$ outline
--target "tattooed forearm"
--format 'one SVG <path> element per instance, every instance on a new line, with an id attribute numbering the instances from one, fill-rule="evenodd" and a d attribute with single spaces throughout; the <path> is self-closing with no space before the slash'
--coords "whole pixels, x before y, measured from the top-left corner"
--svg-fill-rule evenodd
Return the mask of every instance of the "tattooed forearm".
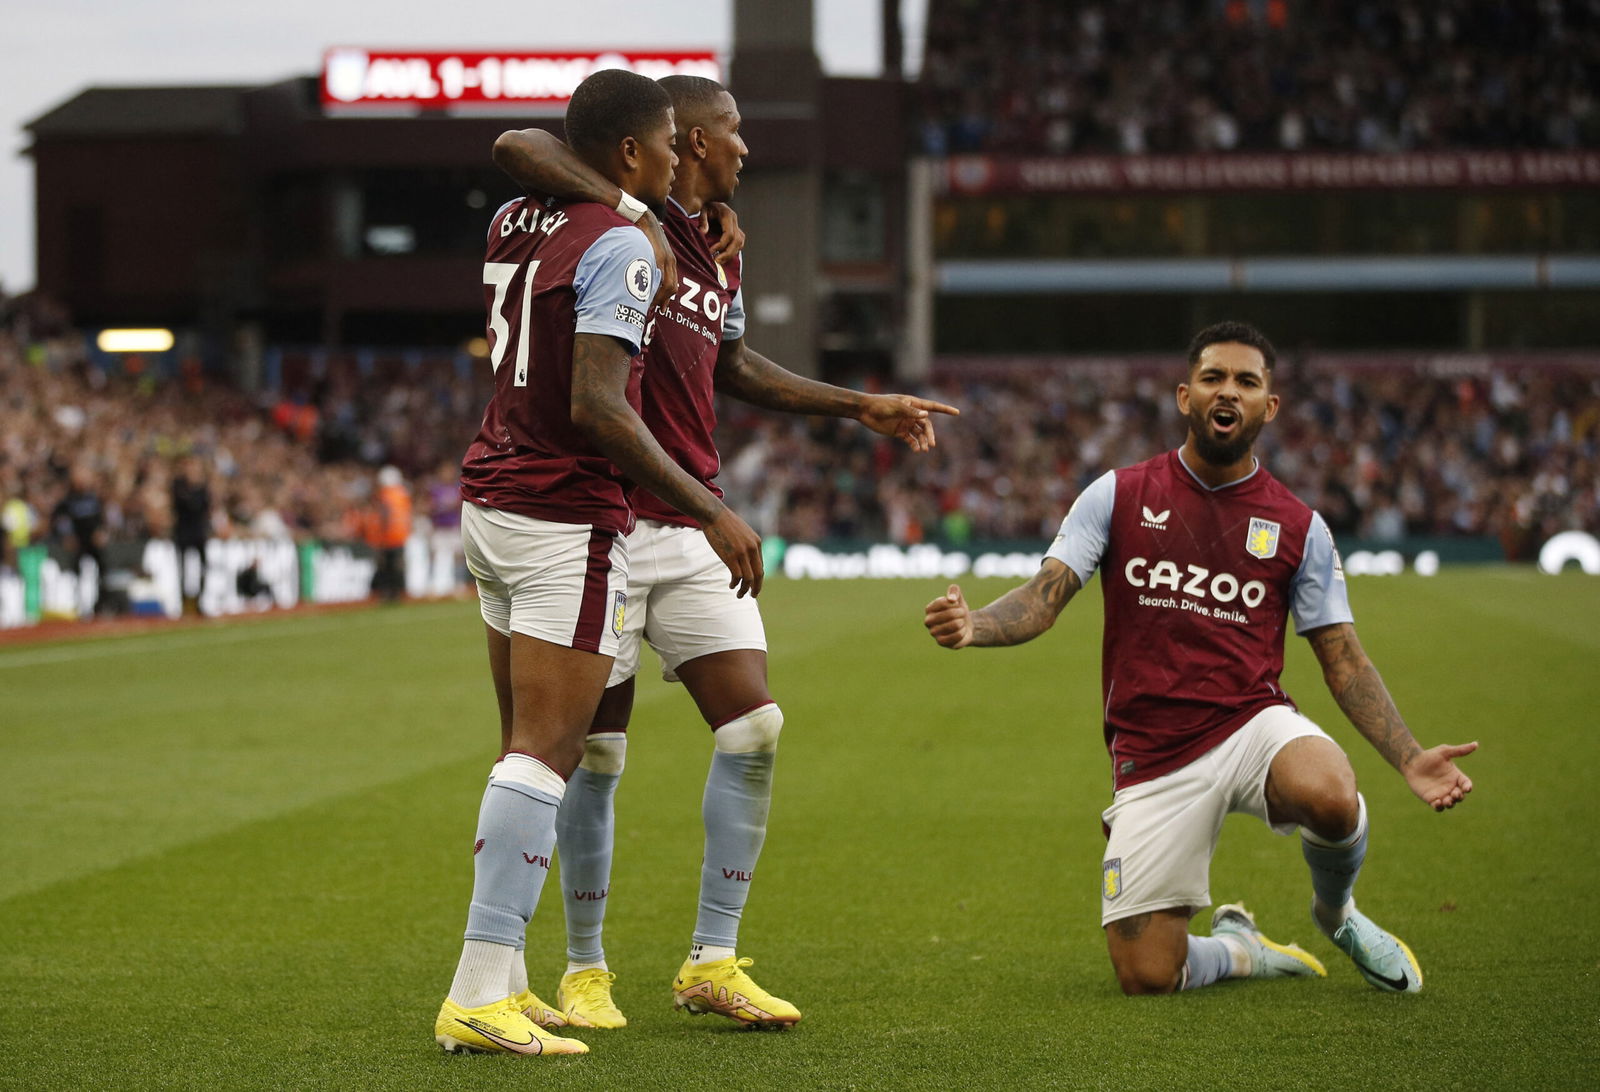
<path id="1" fill-rule="evenodd" d="M 1351 625 L 1341 624 L 1317 629 L 1307 636 L 1322 667 L 1327 686 L 1341 709 L 1356 728 L 1390 764 L 1399 769 L 1422 750 L 1410 732 L 1380 676 L 1361 646 Z"/>
<path id="2" fill-rule="evenodd" d="M 1047 561 L 1029 582 L 972 614 L 973 638 L 971 644 L 979 646 L 999 646 L 1023 643 L 1041 634 L 1051 627 L 1062 610 L 1081 586 L 1076 575 L 1068 566 L 1052 559 Z"/>
<path id="3" fill-rule="evenodd" d="M 715 518 L 723 510 L 723 503 L 683 470 L 666 453 L 627 402 L 624 394 L 629 365 L 627 351 L 613 337 L 579 333 L 574 340 L 571 413 L 573 422 L 629 479 L 702 524 Z"/>
<path id="4" fill-rule="evenodd" d="M 718 389 L 740 400 L 763 408 L 787 412 L 853 418 L 859 411 L 863 400 L 858 393 L 796 375 L 746 347 L 741 338 L 723 342 L 716 367 L 715 382 Z"/>

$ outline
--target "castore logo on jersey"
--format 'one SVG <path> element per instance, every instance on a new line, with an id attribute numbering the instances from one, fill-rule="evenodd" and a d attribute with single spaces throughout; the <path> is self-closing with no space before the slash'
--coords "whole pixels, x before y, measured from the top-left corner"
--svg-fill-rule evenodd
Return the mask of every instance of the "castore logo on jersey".
<path id="1" fill-rule="evenodd" d="M 1171 513 L 1170 508 L 1155 514 L 1148 506 L 1141 506 L 1143 518 L 1141 522 L 1142 526 L 1155 530 L 1164 530 Z"/>

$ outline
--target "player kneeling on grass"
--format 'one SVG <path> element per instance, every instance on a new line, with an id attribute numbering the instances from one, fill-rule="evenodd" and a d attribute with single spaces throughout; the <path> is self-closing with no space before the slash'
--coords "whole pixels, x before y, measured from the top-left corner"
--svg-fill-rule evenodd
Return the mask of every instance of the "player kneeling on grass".
<path id="1" fill-rule="evenodd" d="M 1313 887 L 1312 916 L 1317 927 L 1382 991 L 1416 992 L 1423 975 L 1409 947 L 1358 911 L 1351 895 L 1368 843 L 1368 815 L 1348 759 L 1331 738 L 1298 711 L 1279 685 L 1288 615 L 1308 639 L 1335 700 L 1360 733 L 1401 773 L 1416 796 L 1439 812 L 1460 802 L 1473 785 L 1453 762 L 1478 745 L 1419 747 L 1355 635 L 1337 552 L 1324 521 L 1265 471 L 1253 454 L 1254 440 L 1279 407 L 1271 387 L 1274 350 L 1259 330 L 1231 321 L 1201 330 L 1189 348 L 1187 381 L 1177 387 L 1177 403 L 1189 426 L 1182 448 L 1101 476 L 1077 499 L 1033 580 L 974 612 L 955 585 L 925 608 L 925 626 L 945 648 L 1022 644 L 1044 632 L 1097 568 L 1104 572 L 1104 731 L 1114 773 L 1114 797 L 1103 818 L 1109 836 L 1102 869 L 1102 918 L 1112 963 L 1125 994 L 1167 993 L 1234 977 L 1326 976 L 1322 963 L 1308 951 L 1266 939 L 1242 904 L 1221 905 L 1212 916 L 1210 937 L 1189 935 L 1188 918 L 1210 903 L 1209 866 L 1226 813 L 1253 814 L 1284 835 L 1299 829 Z"/>

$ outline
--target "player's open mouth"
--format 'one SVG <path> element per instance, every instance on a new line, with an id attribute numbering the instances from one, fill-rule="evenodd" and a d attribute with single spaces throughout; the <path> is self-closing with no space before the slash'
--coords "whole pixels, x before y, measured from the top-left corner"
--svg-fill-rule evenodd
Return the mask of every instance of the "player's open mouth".
<path id="1" fill-rule="evenodd" d="M 1234 430 L 1239 422 L 1239 415 L 1232 408 L 1220 407 L 1213 410 L 1211 414 L 1211 423 L 1214 430 L 1220 434 L 1226 434 Z"/>

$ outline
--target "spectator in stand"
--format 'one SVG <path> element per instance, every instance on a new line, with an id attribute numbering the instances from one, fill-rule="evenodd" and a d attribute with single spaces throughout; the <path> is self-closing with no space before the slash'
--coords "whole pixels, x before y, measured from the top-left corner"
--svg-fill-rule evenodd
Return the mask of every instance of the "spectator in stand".
<path id="1" fill-rule="evenodd" d="M 10 465 L 0 465 L 0 569 L 18 569 L 20 551 L 31 544 L 38 531 L 39 515 L 25 498 L 21 474 Z"/>
<path id="2" fill-rule="evenodd" d="M 184 600 L 197 602 L 204 592 L 206 543 L 211 536 L 211 497 L 203 460 L 192 455 L 183 460 L 179 471 L 172 479 L 171 490 L 172 538 L 178 553 Z"/>
<path id="3" fill-rule="evenodd" d="M 914 462 L 831 421 L 753 416 L 736 402 L 722 407 L 723 486 L 761 534 L 805 543 L 841 533 L 907 545 L 925 541 L 1046 541 L 1076 494 L 1103 470 L 1149 458 L 1171 431 L 1169 400 L 1138 372 L 1077 374 L 1069 362 L 1057 370 L 941 377 L 922 394 L 968 407 L 966 425 L 942 437 L 937 458 Z M 1441 377 L 1408 368 L 1383 368 L 1350 377 L 1288 358 L 1277 369 L 1287 408 L 1265 442 L 1275 474 L 1310 504 L 1320 504 L 1330 474 L 1348 492 L 1339 519 L 1359 536 L 1393 542 L 1396 535 L 1496 537 L 1513 558 L 1527 559 L 1552 533 L 1572 529 L 1600 533 L 1600 371 L 1494 367 L 1478 375 Z M 73 464 L 87 463 L 104 504 L 106 538 L 113 541 L 176 533 L 171 481 L 185 472 L 182 457 L 192 453 L 209 467 L 213 519 L 242 537 L 266 506 L 296 539 L 360 539 L 346 515 L 366 504 L 373 471 L 345 454 L 339 462 L 319 462 L 315 435 L 302 443 L 273 426 L 267 407 L 215 385 L 192 390 L 171 382 L 142 392 L 124 378 L 101 375 L 88 366 L 81 338 L 64 333 L 47 308 L 34 307 L 28 323 L 53 333 L 26 346 L 0 329 L 0 467 L 12 470 L 6 497 L 43 516 L 57 511 Z M 329 354 L 327 397 L 348 399 L 350 433 L 404 473 L 428 475 L 466 441 L 451 429 L 482 414 L 490 368 L 446 357 L 414 362 L 376 360 L 364 383 L 383 392 L 371 398 L 349 397 L 359 373 L 354 362 Z M 253 489 L 233 522 L 223 501 Z M 318 410 L 323 422 L 338 415 L 329 403 Z"/>
<path id="4" fill-rule="evenodd" d="M 87 579 L 84 562 L 92 562 L 99 592 L 103 592 L 105 585 L 105 567 L 103 549 L 106 539 L 105 521 L 106 513 L 105 504 L 96 487 L 94 473 L 87 464 L 80 463 L 71 470 L 69 488 L 53 509 L 51 517 L 51 534 L 54 541 L 71 553 L 73 566 L 81 581 Z M 96 602 L 102 597 L 97 593 Z"/>
<path id="5" fill-rule="evenodd" d="M 386 602 L 396 602 L 405 593 L 405 546 L 411 532 L 412 500 L 400 470 L 393 466 L 384 466 L 377 475 L 377 488 L 373 495 L 367 527 L 367 543 L 377 552 L 377 564 L 372 583 L 372 592 Z"/>
<path id="6" fill-rule="evenodd" d="M 469 575 L 465 567 L 461 530 L 461 504 L 459 488 L 459 467 L 454 459 L 441 462 L 427 488 L 427 499 L 431 532 L 431 543 L 435 555 L 450 557 L 449 570 L 455 582 L 465 584 Z"/>

